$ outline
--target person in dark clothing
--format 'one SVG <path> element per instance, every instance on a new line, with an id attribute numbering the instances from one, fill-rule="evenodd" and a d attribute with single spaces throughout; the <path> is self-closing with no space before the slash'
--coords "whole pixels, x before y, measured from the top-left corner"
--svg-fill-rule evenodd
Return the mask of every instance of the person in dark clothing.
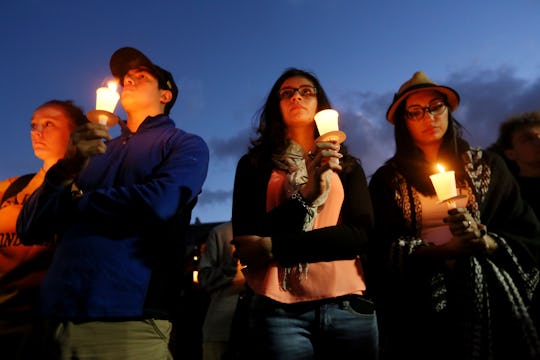
<path id="1" fill-rule="evenodd" d="M 202 328 L 203 342 L 202 360 L 223 360 L 229 349 L 229 342 L 233 316 L 240 296 L 244 288 L 244 279 L 238 259 L 234 252 L 234 247 L 231 243 L 232 237 L 232 224 L 229 220 L 212 228 L 204 244 L 200 259 L 198 277 L 201 288 L 209 295 L 210 299 Z"/>
<path id="2" fill-rule="evenodd" d="M 540 246 L 540 225 L 531 208 L 521 198 L 518 185 L 500 157 L 469 145 L 461 136 L 461 127 L 451 113 L 459 106 L 459 95 L 454 89 L 434 83 L 422 72 L 417 72 L 400 87 L 387 111 L 387 120 L 393 124 L 396 147 L 395 155 L 376 171 L 369 182 L 370 193 L 374 204 L 377 276 L 375 283 L 377 311 L 380 323 L 382 359 L 537 359 L 540 354 L 540 341 L 538 335 L 538 300 L 533 297 L 538 290 L 539 266 L 531 250 Z M 436 163 L 455 172 L 458 196 L 447 199 L 439 199 L 430 178 L 437 170 Z"/>
<path id="3" fill-rule="evenodd" d="M 532 111 L 515 115 L 510 117 L 500 124 L 498 138 L 493 147 L 499 149 L 499 153 L 510 163 L 520 187 L 521 193 L 524 200 L 532 206 L 538 218 L 540 219 L 540 111 Z"/>

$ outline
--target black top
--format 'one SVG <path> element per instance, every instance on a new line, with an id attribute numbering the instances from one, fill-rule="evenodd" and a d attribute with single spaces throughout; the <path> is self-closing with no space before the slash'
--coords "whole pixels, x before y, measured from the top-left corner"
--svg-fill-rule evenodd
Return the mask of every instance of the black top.
<path id="1" fill-rule="evenodd" d="M 527 177 L 517 176 L 516 178 L 520 187 L 521 194 L 524 200 L 533 208 L 536 215 L 539 220 L 540 218 L 540 177 Z"/>
<path id="2" fill-rule="evenodd" d="M 456 259 L 449 268 L 443 259 L 426 259 L 414 256 L 415 246 L 425 246 L 421 238 L 422 226 L 421 205 L 418 193 L 390 161 L 375 172 L 369 184 L 375 215 L 375 232 L 378 245 L 376 295 L 382 347 L 389 359 L 409 357 L 413 358 L 462 359 L 483 358 L 493 350 L 496 359 L 510 358 L 531 359 L 530 346 L 538 346 L 537 332 L 531 318 L 538 322 L 538 314 L 531 310 L 538 300 L 532 300 L 532 294 L 538 291 L 538 259 L 530 254 L 537 254 L 540 246 L 540 225 L 532 210 L 520 196 L 518 184 L 501 159 L 488 153 L 472 149 L 463 155 L 463 165 L 467 175 L 467 182 L 461 185 L 469 191 L 468 210 L 487 226 L 488 233 L 497 241 L 499 247 L 493 255 L 464 256 Z"/>
<path id="3" fill-rule="evenodd" d="M 346 174 L 339 173 L 343 186 L 345 194 L 340 216 L 341 222 L 337 225 L 304 232 L 302 228 L 307 210 L 297 200 L 289 199 L 268 213 L 266 209 L 267 187 L 273 169 L 259 169 L 252 164 L 249 155 L 244 155 L 237 164 L 234 188 L 232 212 L 233 232 L 235 236 L 242 235 L 272 236 L 272 252 L 276 261 L 285 266 L 300 262 L 313 262 L 351 259 L 366 253 L 368 244 L 368 235 L 372 228 L 373 216 L 365 172 L 357 161 Z"/>

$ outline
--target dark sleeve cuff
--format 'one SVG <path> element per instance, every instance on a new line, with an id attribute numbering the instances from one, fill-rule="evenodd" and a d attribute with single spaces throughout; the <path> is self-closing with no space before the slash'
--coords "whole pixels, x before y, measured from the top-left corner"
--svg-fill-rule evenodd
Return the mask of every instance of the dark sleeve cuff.
<path id="1" fill-rule="evenodd" d="M 65 160 L 61 159 L 47 171 L 46 177 L 45 179 L 47 183 L 55 187 L 64 186 L 70 185 L 74 180 L 78 174 L 67 171 L 65 165 Z"/>

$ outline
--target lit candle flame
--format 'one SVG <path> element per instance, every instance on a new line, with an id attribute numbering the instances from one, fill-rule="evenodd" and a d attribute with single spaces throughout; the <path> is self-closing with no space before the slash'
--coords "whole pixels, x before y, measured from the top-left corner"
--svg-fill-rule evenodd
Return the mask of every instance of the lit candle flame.
<path id="1" fill-rule="evenodd" d="M 114 81 L 109 81 L 107 85 L 108 87 L 111 91 L 116 92 L 117 90 L 117 83 Z"/>
<path id="2" fill-rule="evenodd" d="M 438 169 L 441 173 L 444 173 L 445 171 L 444 167 L 442 165 L 438 164 L 436 165 Z"/>

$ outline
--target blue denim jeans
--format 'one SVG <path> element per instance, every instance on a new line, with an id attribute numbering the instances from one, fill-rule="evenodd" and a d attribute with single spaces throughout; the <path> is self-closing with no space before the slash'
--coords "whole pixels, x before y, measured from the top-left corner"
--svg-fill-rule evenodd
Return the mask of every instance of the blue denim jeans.
<path id="1" fill-rule="evenodd" d="M 352 295 L 317 301 L 304 302 L 295 304 L 283 304 L 263 296 L 254 294 L 250 302 L 248 329 L 245 339 L 250 342 L 242 347 L 250 353 L 243 357 L 258 360 L 267 359 L 271 360 L 282 359 L 301 360 L 306 359 L 331 359 L 335 360 L 354 359 L 370 360 L 378 358 L 378 331 L 376 315 L 373 309 L 373 304 L 356 295 Z"/>

